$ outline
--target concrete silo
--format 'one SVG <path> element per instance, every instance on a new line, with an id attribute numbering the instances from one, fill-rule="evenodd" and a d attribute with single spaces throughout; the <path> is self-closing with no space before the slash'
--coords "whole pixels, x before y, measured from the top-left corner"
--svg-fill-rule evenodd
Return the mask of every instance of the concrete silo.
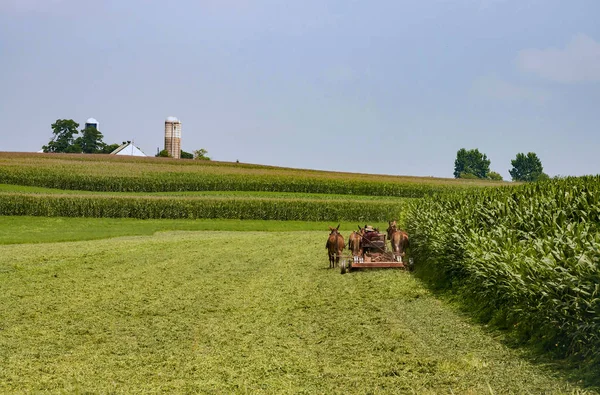
<path id="1" fill-rule="evenodd" d="M 181 154 L 181 122 L 175 117 L 169 116 L 165 122 L 165 148 L 171 157 L 176 158 L 180 158 Z"/>

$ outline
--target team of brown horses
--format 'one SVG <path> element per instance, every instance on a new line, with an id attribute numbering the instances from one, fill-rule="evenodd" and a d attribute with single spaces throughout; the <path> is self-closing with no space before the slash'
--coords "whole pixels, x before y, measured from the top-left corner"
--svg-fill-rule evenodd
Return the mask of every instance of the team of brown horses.
<path id="1" fill-rule="evenodd" d="M 396 221 L 388 221 L 387 237 L 391 244 L 393 255 L 400 258 L 400 263 L 404 259 L 409 243 L 408 233 L 398 228 Z M 339 267 L 339 260 L 345 246 L 344 238 L 339 232 L 339 223 L 336 228 L 330 227 L 330 233 L 326 245 L 328 252 L 330 268 Z M 353 231 L 348 238 L 348 249 L 351 250 L 353 256 L 357 256 L 362 255 L 362 241 L 365 236 L 366 229 L 359 226 L 359 231 Z"/>

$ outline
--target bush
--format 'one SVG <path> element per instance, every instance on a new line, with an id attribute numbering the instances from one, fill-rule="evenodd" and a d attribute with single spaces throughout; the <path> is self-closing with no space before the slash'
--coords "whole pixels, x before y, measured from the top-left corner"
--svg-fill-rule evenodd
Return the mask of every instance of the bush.
<path id="1" fill-rule="evenodd" d="M 479 177 L 473 174 L 469 173 L 462 172 L 464 173 L 460 173 L 459 178 L 464 179 L 479 179 Z"/>

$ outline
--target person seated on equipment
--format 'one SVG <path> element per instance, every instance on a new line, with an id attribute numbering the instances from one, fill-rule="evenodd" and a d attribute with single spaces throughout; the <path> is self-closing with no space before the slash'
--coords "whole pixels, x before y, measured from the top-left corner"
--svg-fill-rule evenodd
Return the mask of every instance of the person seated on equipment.
<path id="1" fill-rule="evenodd" d="M 364 237 L 369 240 L 377 236 L 378 232 L 371 226 L 369 225 L 365 225 L 364 231 L 365 229 L 365 233 Z"/>

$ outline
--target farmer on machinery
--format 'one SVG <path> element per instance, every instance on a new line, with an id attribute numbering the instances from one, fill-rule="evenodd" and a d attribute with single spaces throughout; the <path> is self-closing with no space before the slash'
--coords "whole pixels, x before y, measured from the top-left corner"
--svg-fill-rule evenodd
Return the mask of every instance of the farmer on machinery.
<path id="1" fill-rule="evenodd" d="M 370 225 L 365 225 L 364 230 L 365 231 L 364 238 L 365 238 L 370 241 L 372 238 L 378 236 L 378 231 L 375 229 Z"/>

